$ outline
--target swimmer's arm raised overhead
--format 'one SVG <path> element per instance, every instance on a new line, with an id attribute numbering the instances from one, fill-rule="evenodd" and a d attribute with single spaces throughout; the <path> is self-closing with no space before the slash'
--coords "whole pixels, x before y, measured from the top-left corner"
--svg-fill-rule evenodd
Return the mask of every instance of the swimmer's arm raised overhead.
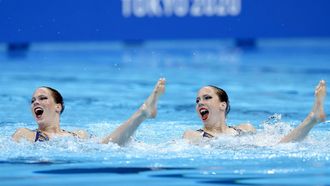
<path id="1" fill-rule="evenodd" d="M 12 136 L 12 140 L 15 140 L 13 141 L 18 142 L 22 140 L 23 139 L 27 140 L 31 142 L 34 142 L 35 140 L 36 134 L 35 132 L 30 130 L 31 129 L 23 128 L 18 128 L 14 134 Z"/>
<path id="2" fill-rule="evenodd" d="M 159 98 L 159 96 L 163 94 L 165 90 L 165 80 L 166 79 L 163 78 L 159 79 L 155 86 L 155 87 L 150 95 L 147 99 L 140 107 L 127 121 L 122 124 L 117 128 L 113 132 L 102 139 L 101 143 L 110 143 L 108 142 L 116 143 L 119 145 L 124 145 L 130 138 L 134 133 L 140 124 L 146 119 L 155 117 L 157 113 L 157 102 Z"/>

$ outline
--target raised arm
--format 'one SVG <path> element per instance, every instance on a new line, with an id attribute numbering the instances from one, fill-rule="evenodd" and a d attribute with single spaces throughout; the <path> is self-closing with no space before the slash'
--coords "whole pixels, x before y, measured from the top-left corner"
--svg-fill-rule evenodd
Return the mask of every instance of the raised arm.
<path id="1" fill-rule="evenodd" d="M 107 143 L 111 142 L 116 143 L 119 145 L 124 145 L 130 138 L 134 133 L 140 124 L 145 120 L 149 118 L 155 118 L 157 114 L 157 102 L 159 98 L 159 96 L 163 94 L 165 90 L 165 79 L 161 78 L 162 79 L 159 79 L 150 95 L 146 100 L 134 114 L 125 122 L 118 127 L 110 134 L 105 137 L 101 142 L 102 143 Z"/>

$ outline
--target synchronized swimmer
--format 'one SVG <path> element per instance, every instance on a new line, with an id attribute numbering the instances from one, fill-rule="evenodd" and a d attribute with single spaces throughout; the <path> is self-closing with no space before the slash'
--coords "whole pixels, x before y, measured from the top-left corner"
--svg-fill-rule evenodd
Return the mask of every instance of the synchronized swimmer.
<path id="1" fill-rule="evenodd" d="M 209 85 L 201 88 L 198 92 L 196 100 L 196 111 L 203 123 L 203 128 L 196 130 L 188 130 L 183 133 L 183 138 L 194 143 L 199 143 L 204 138 L 215 138 L 221 135 L 226 135 L 239 136 L 245 134 L 252 134 L 257 131 L 251 124 L 247 123 L 240 124 L 236 126 L 228 126 L 226 122 L 226 117 L 230 110 L 229 98 L 227 94 L 223 89 Z M 61 129 L 60 124 L 60 116 L 64 109 L 64 103 L 61 94 L 55 89 L 48 87 L 39 87 L 33 94 L 31 102 L 31 110 L 35 120 L 38 125 L 38 129 L 32 130 L 25 128 L 20 128 L 12 135 L 13 140 L 18 142 L 23 139 L 33 142 L 50 140 L 55 137 L 72 136 L 83 139 L 87 139 L 91 137 L 86 131 L 82 130 L 72 131 L 72 132 Z M 120 145 L 126 144 L 142 122 L 149 118 L 155 118 L 157 114 L 157 104 L 159 97 L 165 92 L 165 79 L 159 79 L 150 95 L 146 100 L 130 118 L 101 140 L 100 143 L 107 143 L 111 142 Z M 308 134 L 313 127 L 317 124 L 325 121 L 324 103 L 326 95 L 326 82 L 322 79 L 315 89 L 315 100 L 312 109 L 303 122 L 280 140 L 279 143 L 295 142 L 303 140 Z"/>
<path id="2" fill-rule="evenodd" d="M 255 133 L 256 130 L 251 124 L 247 123 L 240 124 L 236 126 L 228 126 L 226 123 L 226 117 L 230 110 L 229 98 L 226 92 L 222 89 L 215 86 L 205 86 L 199 90 L 196 100 L 196 111 L 201 119 L 203 123 L 204 127 L 196 131 L 192 130 L 187 130 L 184 134 L 184 138 L 194 142 L 198 142 L 202 137 L 212 138 L 223 134 L 230 135 L 238 136 L 244 134 L 251 133 Z M 314 104 L 311 111 L 303 121 L 301 124 L 300 124 L 288 134 L 281 139 L 279 143 L 293 142 L 300 141 L 304 139 L 308 134 L 311 129 L 317 124 L 325 121 L 324 102 L 326 94 L 326 82 L 323 80 L 321 80 L 315 89 L 315 99 Z"/>
<path id="3" fill-rule="evenodd" d="M 55 89 L 48 87 L 39 87 L 33 94 L 31 102 L 31 112 L 38 126 L 37 130 L 32 130 L 25 128 L 20 128 L 12 135 L 12 139 L 18 142 L 23 139 L 33 142 L 50 140 L 55 137 L 59 137 L 72 136 L 83 139 L 87 139 L 91 137 L 85 130 L 67 131 L 60 128 L 60 116 L 64 109 L 64 103 L 61 94 Z M 165 79 L 159 79 L 150 95 L 134 114 L 125 122 L 118 127 L 112 132 L 103 138 L 99 143 L 107 143 L 111 142 L 120 145 L 127 143 L 138 127 L 143 121 L 149 118 L 155 118 L 157 114 L 157 104 L 159 97 L 165 92 Z"/>

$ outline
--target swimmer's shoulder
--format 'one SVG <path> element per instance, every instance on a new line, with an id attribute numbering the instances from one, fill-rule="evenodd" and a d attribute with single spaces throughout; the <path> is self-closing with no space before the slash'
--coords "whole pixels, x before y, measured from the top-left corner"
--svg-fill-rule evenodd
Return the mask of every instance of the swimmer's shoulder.
<path id="1" fill-rule="evenodd" d="M 36 131 L 28 129 L 29 128 L 18 128 L 12 136 L 12 140 L 13 140 L 17 142 L 18 142 L 23 139 L 33 142 L 34 142 L 36 135 Z"/>
<path id="2" fill-rule="evenodd" d="M 77 130 L 71 132 L 76 135 L 78 138 L 83 139 L 89 139 L 90 138 L 90 134 L 86 131 L 81 129 Z"/>
<path id="3" fill-rule="evenodd" d="M 255 128 L 252 124 L 248 123 L 243 123 L 241 124 L 240 124 L 236 126 L 234 126 L 238 129 L 242 130 L 242 132 L 247 133 L 256 133 L 256 129 Z"/>
<path id="4" fill-rule="evenodd" d="M 202 136 L 200 132 L 194 130 L 188 129 L 190 130 L 186 130 L 183 135 L 184 140 L 185 139 L 192 140 L 201 139 Z"/>

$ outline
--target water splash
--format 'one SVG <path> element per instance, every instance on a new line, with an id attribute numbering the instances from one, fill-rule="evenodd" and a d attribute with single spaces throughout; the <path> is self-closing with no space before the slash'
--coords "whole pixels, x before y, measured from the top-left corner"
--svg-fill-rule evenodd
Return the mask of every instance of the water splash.
<path id="1" fill-rule="evenodd" d="M 112 122 L 90 123 L 86 128 L 96 137 L 91 140 L 80 140 L 72 137 L 62 138 L 56 138 L 50 141 L 46 142 L 31 143 L 26 141 L 19 143 L 13 142 L 10 137 L 12 132 L 17 125 L 23 125 L 17 123 L 12 126 L 6 126 L 2 127 L 4 135 L 0 136 L 0 162 L 23 163 L 53 163 L 57 164 L 62 163 L 87 162 L 102 162 L 106 164 L 127 165 L 143 165 L 147 164 L 153 166 L 175 165 L 179 163 L 180 165 L 187 166 L 192 164 L 201 166 L 205 166 L 220 161 L 248 160 L 279 159 L 300 159 L 301 161 L 312 160 L 329 160 L 330 142 L 330 131 L 314 130 L 305 141 L 297 143 L 277 144 L 286 133 L 292 129 L 292 124 L 283 122 L 280 115 L 275 114 L 271 116 L 263 123 L 261 128 L 253 135 L 244 135 L 240 137 L 225 136 L 221 136 L 214 140 L 194 145 L 185 140 L 181 139 L 182 132 L 187 129 L 187 126 L 174 122 L 160 122 L 150 125 L 144 125 L 140 127 L 133 140 L 124 147 L 120 147 L 115 144 L 99 144 L 98 142 L 101 136 L 114 129 L 120 122 Z M 67 128 L 70 130 L 76 128 L 73 126 Z"/>

